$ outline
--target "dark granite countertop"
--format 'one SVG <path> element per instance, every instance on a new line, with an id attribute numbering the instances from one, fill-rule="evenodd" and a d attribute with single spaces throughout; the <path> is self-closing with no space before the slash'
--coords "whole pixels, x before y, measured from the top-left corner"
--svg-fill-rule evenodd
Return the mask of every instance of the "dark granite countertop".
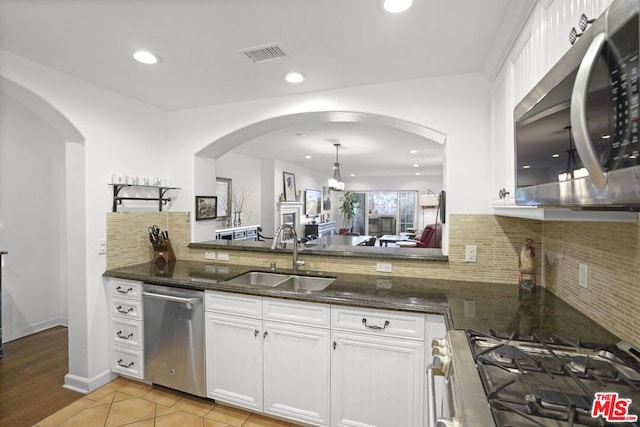
<path id="1" fill-rule="evenodd" d="M 382 258 L 408 260 L 435 261 L 448 262 L 448 256 L 442 254 L 442 249 L 422 248 L 409 248 L 370 246 L 358 246 L 357 243 L 363 241 L 363 236 L 349 236 L 335 235 L 323 237 L 305 244 L 300 253 L 304 255 L 312 255 L 346 257 Z M 273 252 L 270 248 L 272 242 L 260 241 L 237 241 L 218 239 L 207 241 L 190 243 L 188 248 L 197 249 L 221 249 L 260 252 Z M 292 248 L 277 248 L 276 251 L 286 253 L 292 253 Z"/>
<path id="2" fill-rule="evenodd" d="M 448 328 L 487 331 L 491 329 L 507 333 L 515 331 L 522 335 L 538 334 L 542 339 L 557 335 L 569 340 L 611 344 L 617 342 L 618 338 L 570 306 L 546 289 L 539 287 L 534 294 L 520 294 L 517 284 L 498 284 L 434 279 L 426 278 L 422 279 L 350 274 L 326 275 L 337 279 L 322 291 L 306 293 L 284 288 L 228 284 L 224 281 L 248 271 L 265 271 L 244 266 L 190 261 L 177 261 L 161 267 L 148 263 L 119 268 L 106 271 L 103 276 L 143 281 L 149 283 L 170 285 L 195 289 L 223 291 L 333 304 L 439 314 L 445 314 Z M 291 273 L 286 270 L 277 270 L 283 273 Z"/>

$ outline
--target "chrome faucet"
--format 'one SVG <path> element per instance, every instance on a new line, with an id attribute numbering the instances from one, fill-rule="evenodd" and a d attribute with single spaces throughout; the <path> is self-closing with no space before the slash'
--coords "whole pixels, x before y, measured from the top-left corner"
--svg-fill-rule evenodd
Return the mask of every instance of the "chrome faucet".
<path id="1" fill-rule="evenodd" d="M 288 230 L 293 236 L 293 240 L 294 244 L 293 249 L 293 259 L 292 266 L 294 274 L 299 272 L 299 266 L 304 265 L 306 261 L 298 260 L 298 244 L 297 233 L 294 227 L 290 224 L 284 224 L 279 226 L 275 233 L 272 244 L 271 249 L 275 251 L 279 238 L 280 240 L 284 230 Z"/>

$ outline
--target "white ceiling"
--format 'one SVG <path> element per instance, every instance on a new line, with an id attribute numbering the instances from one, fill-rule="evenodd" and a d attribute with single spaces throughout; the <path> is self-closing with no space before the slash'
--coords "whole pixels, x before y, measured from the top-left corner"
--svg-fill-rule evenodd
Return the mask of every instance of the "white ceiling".
<path id="1" fill-rule="evenodd" d="M 407 12 L 395 15 L 382 12 L 376 0 L 0 0 L 0 48 L 168 111 L 315 91 L 461 73 L 480 72 L 491 78 L 534 3 L 529 0 L 417 0 Z M 361 124 L 341 127 L 285 129 L 277 136 L 279 156 L 294 158 L 321 148 L 333 163 L 334 148 L 328 140 L 336 138 L 345 146 L 344 156 L 366 149 L 370 158 L 377 157 L 372 149 L 394 140 L 394 152 L 404 152 L 417 144 L 416 138 Z M 288 58 L 255 64 L 237 51 L 275 42 L 281 43 Z M 162 58 L 157 66 L 141 65 L 130 58 L 133 51 L 140 48 L 150 49 Z M 293 69 L 307 75 L 305 82 L 294 86 L 283 81 L 284 74 Z M 253 141 L 253 147 L 243 150 L 255 154 L 265 141 Z M 368 157 L 359 153 L 358 160 Z M 418 163 L 427 164 L 426 157 Z"/>

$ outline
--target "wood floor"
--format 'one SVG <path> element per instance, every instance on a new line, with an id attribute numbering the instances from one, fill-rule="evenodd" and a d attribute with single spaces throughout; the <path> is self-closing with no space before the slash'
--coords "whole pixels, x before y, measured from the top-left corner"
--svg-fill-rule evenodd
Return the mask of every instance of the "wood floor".
<path id="1" fill-rule="evenodd" d="M 67 327 L 55 327 L 48 330 L 13 341 L 4 344 L 4 356 L 0 361 L 0 426 L 10 426 L 15 427 L 30 426 L 82 397 L 82 394 L 62 388 L 64 381 L 64 376 L 68 371 L 68 347 Z"/>

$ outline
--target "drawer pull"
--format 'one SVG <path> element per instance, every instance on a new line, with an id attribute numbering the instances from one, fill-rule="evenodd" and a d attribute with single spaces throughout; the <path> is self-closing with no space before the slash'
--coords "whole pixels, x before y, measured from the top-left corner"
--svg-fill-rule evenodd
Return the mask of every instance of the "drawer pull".
<path id="1" fill-rule="evenodd" d="M 368 328 L 372 329 L 381 330 L 386 329 L 387 325 L 388 327 L 390 323 L 388 320 L 385 320 L 384 324 L 381 328 L 381 326 L 373 325 L 369 325 L 367 324 L 367 320 L 368 319 L 364 318 L 362 320 L 363 325 Z"/>
<path id="2" fill-rule="evenodd" d="M 133 360 L 132 362 L 131 362 L 127 365 L 123 364 L 123 359 L 119 359 L 117 362 L 117 365 L 123 368 L 125 368 L 130 369 L 134 364 Z"/>
<path id="3" fill-rule="evenodd" d="M 123 294 L 127 294 L 133 291 L 133 288 L 131 287 L 130 286 L 127 290 L 123 291 L 121 286 L 117 286 L 116 289 L 116 291 Z"/>
<path id="4" fill-rule="evenodd" d="M 116 333 L 119 338 L 127 340 L 133 337 L 134 334 L 132 333 L 131 332 L 128 336 L 122 335 L 122 331 L 119 331 Z"/>
<path id="5" fill-rule="evenodd" d="M 122 310 L 122 306 L 117 306 L 116 309 L 119 313 L 125 314 L 129 314 L 135 310 L 133 309 L 135 308 L 131 307 L 127 310 Z"/>

